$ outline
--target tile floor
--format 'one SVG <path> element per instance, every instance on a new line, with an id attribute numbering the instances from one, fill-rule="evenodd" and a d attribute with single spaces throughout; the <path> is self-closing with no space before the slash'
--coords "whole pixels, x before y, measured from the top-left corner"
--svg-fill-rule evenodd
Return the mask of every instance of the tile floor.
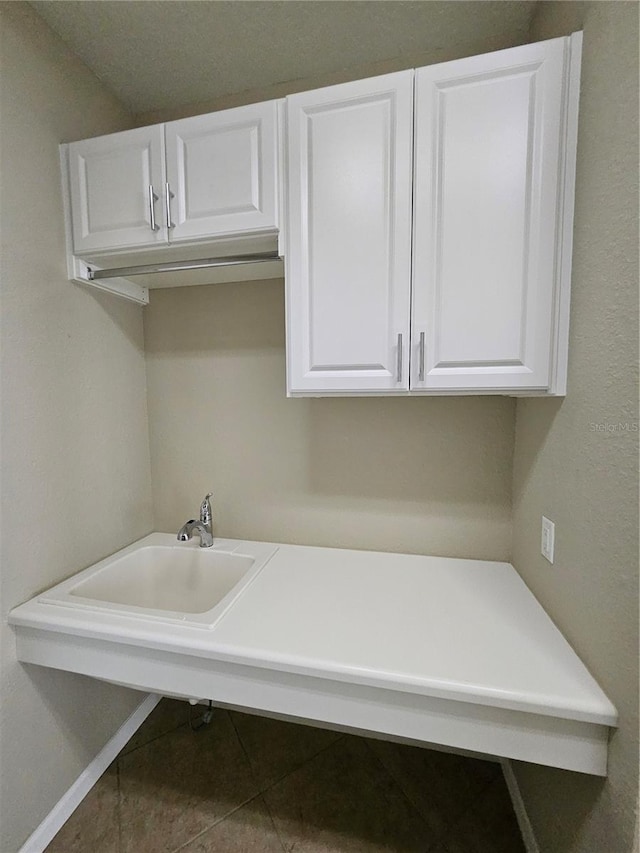
<path id="1" fill-rule="evenodd" d="M 272 853 L 462 853 L 525 853 L 499 764 L 418 748 L 387 743 L 220 709 L 215 710 L 210 724 L 192 732 L 187 703 L 163 699 L 47 848 L 47 853 Z M 203 709 L 199 707 L 192 714 L 196 723 Z"/>

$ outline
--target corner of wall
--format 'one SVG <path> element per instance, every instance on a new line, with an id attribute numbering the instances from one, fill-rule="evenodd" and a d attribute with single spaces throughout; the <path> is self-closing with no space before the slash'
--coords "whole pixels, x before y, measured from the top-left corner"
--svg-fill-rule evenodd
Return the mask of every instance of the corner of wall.
<path id="1" fill-rule="evenodd" d="M 619 710 L 620 725 L 610 739 L 608 779 L 596 780 L 526 764 L 514 764 L 514 772 L 541 849 L 554 853 L 631 852 L 635 830 L 638 783 L 638 530 L 637 503 L 638 296 L 637 185 L 638 163 L 638 11 L 636 3 L 539 3 L 529 32 L 532 41 L 562 36 L 582 28 L 584 32 L 576 186 L 568 390 L 566 399 L 517 401 L 513 486 L 513 564 Z M 543 513 L 556 523 L 556 560 L 552 566 L 540 555 L 540 526 Z"/>
<path id="2" fill-rule="evenodd" d="M 16 658 L 15 638 L 4 617 L 10 608 L 148 532 L 151 525 L 151 492 L 147 419 L 144 407 L 145 383 L 141 309 L 74 285 L 67 281 L 58 146 L 62 142 L 130 127 L 131 117 L 78 58 L 74 56 L 28 3 L 0 3 L 2 64 L 2 334 L 2 576 L 2 695 L 0 729 L 2 760 L 2 850 L 17 850 L 139 701 L 137 693 L 64 672 L 20 664 Z M 33 511 L 38 513 L 37 537 L 33 529 Z"/>

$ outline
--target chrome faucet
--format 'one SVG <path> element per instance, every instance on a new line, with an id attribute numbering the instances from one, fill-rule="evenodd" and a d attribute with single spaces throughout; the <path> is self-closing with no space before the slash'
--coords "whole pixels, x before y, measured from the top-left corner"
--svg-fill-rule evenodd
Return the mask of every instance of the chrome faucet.
<path id="1" fill-rule="evenodd" d="M 190 540 L 196 533 L 200 538 L 200 547 L 211 547 L 213 544 L 212 511 L 210 501 L 213 493 L 208 493 L 202 501 L 200 508 L 200 520 L 191 519 L 182 526 L 177 535 L 177 539 L 184 542 Z"/>

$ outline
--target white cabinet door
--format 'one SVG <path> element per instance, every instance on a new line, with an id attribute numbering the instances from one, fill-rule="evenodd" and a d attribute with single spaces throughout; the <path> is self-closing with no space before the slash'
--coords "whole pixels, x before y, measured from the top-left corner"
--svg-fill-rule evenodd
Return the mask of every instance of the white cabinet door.
<path id="1" fill-rule="evenodd" d="M 289 393 L 327 393 L 408 390 L 412 128 L 412 70 L 289 96 L 287 102 L 288 154 L 288 222 L 286 270 Z"/>
<path id="2" fill-rule="evenodd" d="M 69 171 L 74 252 L 78 254 L 109 249 L 153 245 L 166 242 L 167 238 L 160 195 L 164 186 L 164 141 L 162 124 L 76 142 L 68 145 Z"/>
<path id="3" fill-rule="evenodd" d="M 420 69 L 416 73 L 416 111 L 412 349 L 412 389 L 543 389 L 549 387 L 555 290 L 555 265 L 564 84 L 565 39 L 557 39 Z"/>
<path id="4" fill-rule="evenodd" d="M 270 101 L 172 122 L 165 124 L 167 164 L 168 197 L 164 202 L 170 206 L 170 241 L 191 240 L 219 235 L 244 233 L 277 228 L 277 101 Z"/>

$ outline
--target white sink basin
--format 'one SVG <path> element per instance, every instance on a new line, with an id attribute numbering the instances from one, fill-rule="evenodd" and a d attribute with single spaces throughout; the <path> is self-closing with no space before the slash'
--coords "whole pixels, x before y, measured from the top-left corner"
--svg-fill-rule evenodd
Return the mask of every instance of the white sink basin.
<path id="1" fill-rule="evenodd" d="M 70 595 L 102 601 L 155 609 L 188 613 L 203 613 L 209 611 L 227 595 L 254 565 L 254 557 L 216 551 L 185 549 L 157 545 L 142 548 L 121 558 L 102 571 L 79 583 L 69 591 Z"/>
<path id="2" fill-rule="evenodd" d="M 227 609 L 266 564 L 277 548 L 259 543 L 216 540 L 212 548 L 199 548 L 197 541 L 180 543 L 170 534 L 152 534 L 143 540 L 96 564 L 40 596 L 39 601 L 110 612 L 129 613 L 150 618 L 193 623 L 210 627 Z"/>

